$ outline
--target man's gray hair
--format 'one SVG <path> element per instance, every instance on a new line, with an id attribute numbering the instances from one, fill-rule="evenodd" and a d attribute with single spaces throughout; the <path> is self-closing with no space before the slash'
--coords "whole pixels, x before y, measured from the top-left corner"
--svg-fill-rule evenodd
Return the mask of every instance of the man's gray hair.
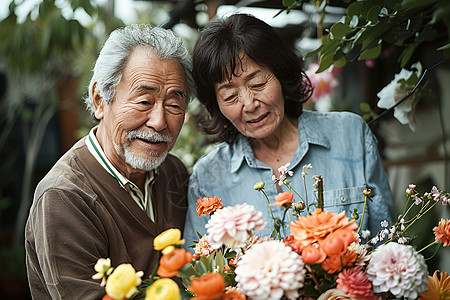
<path id="1" fill-rule="evenodd" d="M 144 47 L 148 48 L 162 59 L 175 58 L 182 65 L 186 79 L 186 100 L 189 101 L 193 94 L 194 83 L 191 71 L 191 58 L 181 39 L 175 36 L 171 30 L 164 29 L 160 27 L 152 27 L 151 25 L 135 24 L 114 30 L 107 39 L 96 61 L 89 87 L 88 96 L 85 100 L 86 108 L 94 115 L 94 109 L 92 95 L 92 89 L 94 82 L 97 82 L 96 88 L 98 89 L 100 95 L 107 104 L 111 104 L 115 95 L 115 89 L 122 77 L 122 73 L 131 52 L 138 47 Z"/>

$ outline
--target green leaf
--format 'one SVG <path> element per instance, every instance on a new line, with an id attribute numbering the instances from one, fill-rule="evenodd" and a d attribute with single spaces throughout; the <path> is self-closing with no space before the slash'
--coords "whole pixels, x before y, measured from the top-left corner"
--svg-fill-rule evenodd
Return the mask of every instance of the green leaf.
<path id="1" fill-rule="evenodd" d="M 450 58 L 450 49 L 445 49 L 443 52 L 443 56 L 447 59 L 449 60 Z"/>
<path id="2" fill-rule="evenodd" d="M 377 5 L 374 5 L 369 11 L 367 15 L 367 20 L 372 22 L 373 23 L 377 23 L 378 21 L 378 17 L 381 10 L 381 6 Z"/>
<path id="3" fill-rule="evenodd" d="M 359 16 L 360 15 L 361 3 L 362 2 L 352 2 L 347 8 L 347 16 L 351 17 L 355 16 Z"/>
<path id="4" fill-rule="evenodd" d="M 237 253 L 235 252 L 237 251 L 231 251 L 226 253 L 225 253 L 224 257 L 227 259 L 230 259 L 235 257 Z"/>
<path id="5" fill-rule="evenodd" d="M 282 0 L 282 2 L 283 6 L 288 7 L 292 5 L 297 1 L 294 0 Z"/>
<path id="6" fill-rule="evenodd" d="M 359 20 L 358 16 L 356 15 L 354 15 L 351 20 L 349 26 L 352 28 L 356 28 L 358 26 Z"/>
<path id="7" fill-rule="evenodd" d="M 371 109 L 370 105 L 366 102 L 361 102 L 360 105 L 360 110 L 363 112 L 370 112 L 371 110 Z"/>
<path id="8" fill-rule="evenodd" d="M 426 7 L 438 1 L 436 0 L 403 0 L 402 3 L 402 8 L 406 10 L 408 9 L 412 9 L 422 7 Z"/>
<path id="9" fill-rule="evenodd" d="M 327 54 L 329 55 L 324 55 L 320 56 L 319 65 L 319 67 L 316 73 L 319 73 L 327 69 L 332 63 L 333 65 L 333 54 Z"/>
<path id="10" fill-rule="evenodd" d="M 447 2 L 446 4 L 442 4 L 434 11 L 432 20 L 430 22 L 431 24 L 435 24 L 440 21 L 443 20 L 447 23 L 450 17 L 450 3 Z"/>
<path id="11" fill-rule="evenodd" d="M 331 26 L 330 30 L 333 36 L 333 38 L 337 39 L 341 39 L 352 29 L 347 25 L 343 23 L 339 22 L 337 23 L 336 23 L 332 26 Z"/>
<path id="12" fill-rule="evenodd" d="M 204 263 L 200 260 L 198 261 L 197 261 L 194 268 L 197 272 L 201 274 L 205 274 L 207 273 L 207 269 Z"/>
<path id="13" fill-rule="evenodd" d="M 304 58 L 306 59 L 310 57 L 311 57 L 319 52 L 323 47 L 322 44 L 321 46 L 314 50 L 310 51 L 307 53 L 306 54 Z"/>
<path id="14" fill-rule="evenodd" d="M 342 67 L 346 65 L 347 61 L 346 56 L 344 55 L 342 56 L 336 60 L 335 59 L 334 66 L 340 68 L 338 67 Z"/>
<path id="15" fill-rule="evenodd" d="M 414 51 L 417 46 L 417 44 L 412 44 L 404 50 L 403 51 L 399 57 L 400 67 L 405 67 L 412 55 Z"/>
<path id="16" fill-rule="evenodd" d="M 362 52 L 358 60 L 373 59 L 379 56 L 381 52 L 382 48 L 381 44 L 381 40 L 380 39 L 376 45 L 376 46 L 366 49 Z M 366 46 L 364 42 L 362 46 L 364 50 L 364 48 L 368 46 L 367 45 Z"/>
<path id="17" fill-rule="evenodd" d="M 438 48 L 437 50 L 445 50 L 450 49 L 450 43 L 447 43 L 447 44 Z"/>

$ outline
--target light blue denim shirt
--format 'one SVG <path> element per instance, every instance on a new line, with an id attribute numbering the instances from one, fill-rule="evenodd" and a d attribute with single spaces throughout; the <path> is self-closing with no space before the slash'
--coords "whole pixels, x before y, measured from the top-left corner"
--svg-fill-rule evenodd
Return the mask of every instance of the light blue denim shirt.
<path id="1" fill-rule="evenodd" d="M 347 112 L 315 112 L 304 110 L 298 121 L 299 143 L 289 167 L 295 173 L 289 179 L 293 188 L 300 194 L 303 199 L 307 198 L 309 203 L 316 203 L 313 175 L 321 175 L 324 179 L 324 210 L 338 213 L 344 210 L 349 218 L 356 207 L 360 217 L 357 221 L 358 226 L 363 213 L 364 199 L 363 190 L 368 186 L 375 195 L 367 202 L 362 229 L 369 229 L 373 237 L 381 228 L 380 223 L 384 220 L 391 221 L 395 209 L 389 184 L 378 153 L 376 139 L 367 125 L 358 115 Z M 196 202 L 199 197 L 216 196 L 222 199 L 224 206 L 246 203 L 254 206 L 257 210 L 262 212 L 267 224 L 263 230 L 254 233 L 261 237 L 271 235 L 274 226 L 267 200 L 262 192 L 254 190 L 254 184 L 259 181 L 265 182 L 265 191 L 271 203 L 275 201 L 274 197 L 279 193 L 272 179 L 273 172 L 270 167 L 256 159 L 247 138 L 240 135 L 232 145 L 221 143 L 197 161 L 189 181 L 188 198 L 188 209 L 184 232 L 186 246 L 192 245 L 192 240 L 198 240 L 197 231 L 202 235 L 206 233 L 205 224 L 209 221 L 210 215 L 203 215 L 200 219 L 196 211 Z M 313 168 L 306 171 L 306 195 L 303 179 L 301 175 L 303 166 L 310 163 Z M 274 216 L 282 219 L 284 209 L 272 206 Z M 285 237 L 289 233 L 288 219 L 286 215 L 283 228 Z M 283 185 L 281 191 L 288 191 L 287 187 Z M 299 197 L 295 194 L 294 201 L 300 201 Z"/>

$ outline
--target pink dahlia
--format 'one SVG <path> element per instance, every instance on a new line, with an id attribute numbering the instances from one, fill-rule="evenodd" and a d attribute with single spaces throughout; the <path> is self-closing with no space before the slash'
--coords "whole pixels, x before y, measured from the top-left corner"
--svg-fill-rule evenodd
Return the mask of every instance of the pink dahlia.
<path id="1" fill-rule="evenodd" d="M 236 248 L 243 247 L 247 239 L 252 235 L 252 231 L 257 231 L 262 229 L 266 223 L 262 217 L 262 212 L 256 211 L 253 205 L 241 204 L 230 207 L 226 207 L 216 211 L 211 217 L 206 226 L 208 234 L 208 240 L 212 248 L 219 249 L 223 244 L 231 248 Z"/>
<path id="2" fill-rule="evenodd" d="M 350 269 L 346 269 L 339 273 L 337 280 L 336 279 L 337 285 L 337 289 L 341 290 L 350 296 L 354 298 L 363 298 L 369 296 L 371 292 L 372 284 L 368 280 L 368 276 L 364 272 L 361 267 L 355 267 Z"/>
<path id="3" fill-rule="evenodd" d="M 259 299 L 281 299 L 283 295 L 290 299 L 296 299 L 298 296 L 298 290 L 303 287 L 305 276 L 304 262 L 300 256 L 282 242 L 274 240 L 270 240 L 262 243 L 254 244 L 243 256 L 238 263 L 235 270 L 237 285 L 238 289 L 250 298 Z"/>
<path id="4" fill-rule="evenodd" d="M 418 298 L 418 293 L 425 291 L 427 287 L 428 276 L 427 269 L 423 256 L 418 253 L 409 245 L 403 245 L 393 242 L 379 246 L 371 255 L 371 258 L 366 271 L 371 282 L 372 282 L 374 293 L 390 292 L 397 297 L 404 297 L 414 299 Z"/>

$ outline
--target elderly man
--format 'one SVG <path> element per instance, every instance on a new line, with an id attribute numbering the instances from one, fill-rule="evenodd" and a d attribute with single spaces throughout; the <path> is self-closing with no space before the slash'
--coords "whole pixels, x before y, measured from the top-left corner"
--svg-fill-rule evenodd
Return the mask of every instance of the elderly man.
<path id="1" fill-rule="evenodd" d="M 192 80 L 189 54 L 179 39 L 169 30 L 142 25 L 132 25 L 115 31 L 110 35 L 98 57 L 89 89 L 89 96 L 86 102 L 88 108 L 99 122 L 86 137 L 77 142 L 55 165 L 37 187 L 26 228 L 27 271 L 33 299 L 101 299 L 105 290 L 91 277 L 95 272 L 93 268 L 99 258 L 111 258 L 113 266 L 129 262 L 138 270 L 144 271 L 144 277 L 150 275 L 160 256 L 153 249 L 153 238 L 167 228 L 183 228 L 185 216 L 188 173 L 181 161 L 168 153 L 173 146 L 183 124 L 186 107 L 191 94 Z"/>

